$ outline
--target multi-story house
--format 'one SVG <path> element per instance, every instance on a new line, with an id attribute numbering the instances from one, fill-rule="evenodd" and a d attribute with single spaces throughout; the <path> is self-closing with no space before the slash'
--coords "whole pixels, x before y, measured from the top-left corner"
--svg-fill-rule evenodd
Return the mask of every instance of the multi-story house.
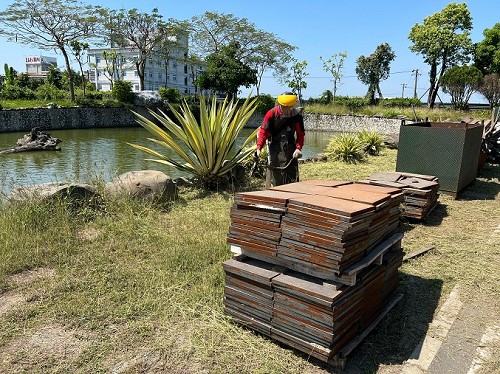
<path id="1" fill-rule="evenodd" d="M 197 64 L 190 64 L 187 57 L 188 41 L 186 36 L 178 41 L 183 44 L 170 51 L 168 57 L 156 50 L 146 61 L 144 76 L 144 90 L 157 90 L 162 87 L 178 89 L 181 94 L 190 95 L 198 93 L 195 81 L 198 75 L 204 68 Z M 134 62 L 138 57 L 139 51 L 131 47 L 107 47 L 103 48 L 94 48 L 87 50 L 88 60 L 90 68 L 88 79 L 100 91 L 111 91 L 113 81 L 122 80 L 131 82 L 133 91 L 140 91 L 140 79 Z"/>
<path id="2" fill-rule="evenodd" d="M 51 66 L 57 69 L 57 59 L 53 57 L 41 56 L 30 56 L 25 58 L 26 72 L 28 76 L 35 78 L 44 78 L 46 77 Z"/>

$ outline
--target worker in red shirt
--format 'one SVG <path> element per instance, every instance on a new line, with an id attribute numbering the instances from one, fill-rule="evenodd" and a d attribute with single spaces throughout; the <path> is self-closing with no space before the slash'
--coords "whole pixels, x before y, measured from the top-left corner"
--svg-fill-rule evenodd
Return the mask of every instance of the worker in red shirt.
<path id="1" fill-rule="evenodd" d="M 257 138 L 257 157 L 260 156 L 261 150 L 267 142 L 268 152 L 268 163 L 266 173 L 266 188 L 299 181 L 298 159 L 302 156 L 301 151 L 303 147 L 305 133 L 302 112 L 293 106 L 297 103 L 297 95 L 291 92 L 285 92 L 277 97 L 277 105 L 266 113 L 259 131 Z"/>

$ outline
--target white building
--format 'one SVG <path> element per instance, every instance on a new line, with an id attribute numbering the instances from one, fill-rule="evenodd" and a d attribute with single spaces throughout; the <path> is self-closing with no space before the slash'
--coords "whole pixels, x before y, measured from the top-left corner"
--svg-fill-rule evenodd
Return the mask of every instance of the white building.
<path id="1" fill-rule="evenodd" d="M 144 90 L 157 90 L 162 87 L 173 88 L 178 89 L 181 94 L 190 95 L 197 93 L 194 82 L 202 68 L 199 66 L 188 65 L 187 58 L 188 42 L 186 37 L 183 42 L 183 46 L 170 54 L 168 61 L 159 53 L 154 53 L 151 57 L 147 59 L 144 74 Z M 132 47 L 120 48 L 106 47 L 108 48 L 92 48 L 87 51 L 90 69 L 88 79 L 100 91 L 110 91 L 112 86 L 111 77 L 115 80 L 122 80 L 131 82 L 133 91 L 140 91 L 140 81 L 134 61 L 136 61 L 139 54 L 138 50 Z"/>
<path id="2" fill-rule="evenodd" d="M 42 56 L 31 56 L 25 58 L 26 72 L 30 77 L 39 78 L 44 78 L 46 77 L 51 66 L 57 68 L 57 59 L 52 57 Z"/>

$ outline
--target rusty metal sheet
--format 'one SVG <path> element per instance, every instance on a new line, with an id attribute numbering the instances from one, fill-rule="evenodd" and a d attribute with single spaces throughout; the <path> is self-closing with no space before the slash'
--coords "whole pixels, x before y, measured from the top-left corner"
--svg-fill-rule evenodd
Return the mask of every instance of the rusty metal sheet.
<path id="1" fill-rule="evenodd" d="M 284 191 L 264 190 L 259 190 L 257 191 L 236 193 L 234 197 L 235 201 L 257 201 L 264 202 L 281 204 L 285 204 L 290 198 L 300 197 L 301 194 L 292 193 Z"/>
<path id="2" fill-rule="evenodd" d="M 351 184 L 353 182 L 346 181 L 326 180 L 320 180 L 317 179 L 313 180 L 307 180 L 299 182 L 295 182 L 297 183 L 301 183 L 302 184 L 319 186 L 330 187 L 335 187 L 343 185 Z"/>
<path id="3" fill-rule="evenodd" d="M 246 315 L 238 311 L 228 308 L 226 308 L 224 312 L 234 318 L 237 322 L 246 327 L 250 328 L 263 334 L 270 337 L 271 335 L 271 328 L 270 324 L 264 323 Z"/>
<path id="4" fill-rule="evenodd" d="M 234 274 L 244 278 L 250 279 L 258 283 L 261 283 L 270 286 L 272 278 L 277 276 L 281 273 L 274 271 L 270 270 L 271 266 L 261 262 L 253 261 L 250 259 L 245 259 L 245 261 L 240 261 L 233 259 L 229 259 L 222 263 L 223 268 L 226 273 Z"/>
<path id="5" fill-rule="evenodd" d="M 370 192 L 380 193 L 384 193 L 389 195 L 398 194 L 403 192 L 401 188 L 384 186 L 379 185 L 375 185 L 367 183 L 365 183 L 369 181 L 365 181 L 361 182 L 357 182 L 352 184 L 351 188 L 354 189 L 358 189 Z"/>
<path id="6" fill-rule="evenodd" d="M 320 360 L 327 363 L 332 354 L 332 350 L 327 347 L 322 346 L 317 344 L 311 343 L 275 328 L 271 327 L 271 338 L 272 338 L 300 351 L 305 353 L 310 356 Z"/>
<path id="7" fill-rule="evenodd" d="M 349 184 L 347 185 L 339 186 L 328 191 L 323 195 L 347 200 L 369 204 L 380 208 L 386 205 L 390 200 L 390 195 L 386 193 L 375 192 L 371 191 L 366 191 L 362 189 L 357 188 L 353 188 L 354 184 Z"/>
<path id="8" fill-rule="evenodd" d="M 290 199 L 290 203 L 295 205 L 313 208 L 326 213 L 335 214 L 339 216 L 341 220 L 345 219 L 350 220 L 354 217 L 360 218 L 369 216 L 373 213 L 375 209 L 372 205 L 325 196 L 315 195 L 313 196 L 309 195 L 303 197 Z"/>

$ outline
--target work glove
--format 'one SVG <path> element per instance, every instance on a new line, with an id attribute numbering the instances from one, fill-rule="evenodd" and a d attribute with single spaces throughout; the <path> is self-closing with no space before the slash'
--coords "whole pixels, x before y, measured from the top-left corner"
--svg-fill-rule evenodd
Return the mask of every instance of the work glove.
<path id="1" fill-rule="evenodd" d="M 296 158 L 297 159 L 301 157 L 302 155 L 301 150 L 297 149 L 296 149 L 293 154 L 293 158 Z"/>

